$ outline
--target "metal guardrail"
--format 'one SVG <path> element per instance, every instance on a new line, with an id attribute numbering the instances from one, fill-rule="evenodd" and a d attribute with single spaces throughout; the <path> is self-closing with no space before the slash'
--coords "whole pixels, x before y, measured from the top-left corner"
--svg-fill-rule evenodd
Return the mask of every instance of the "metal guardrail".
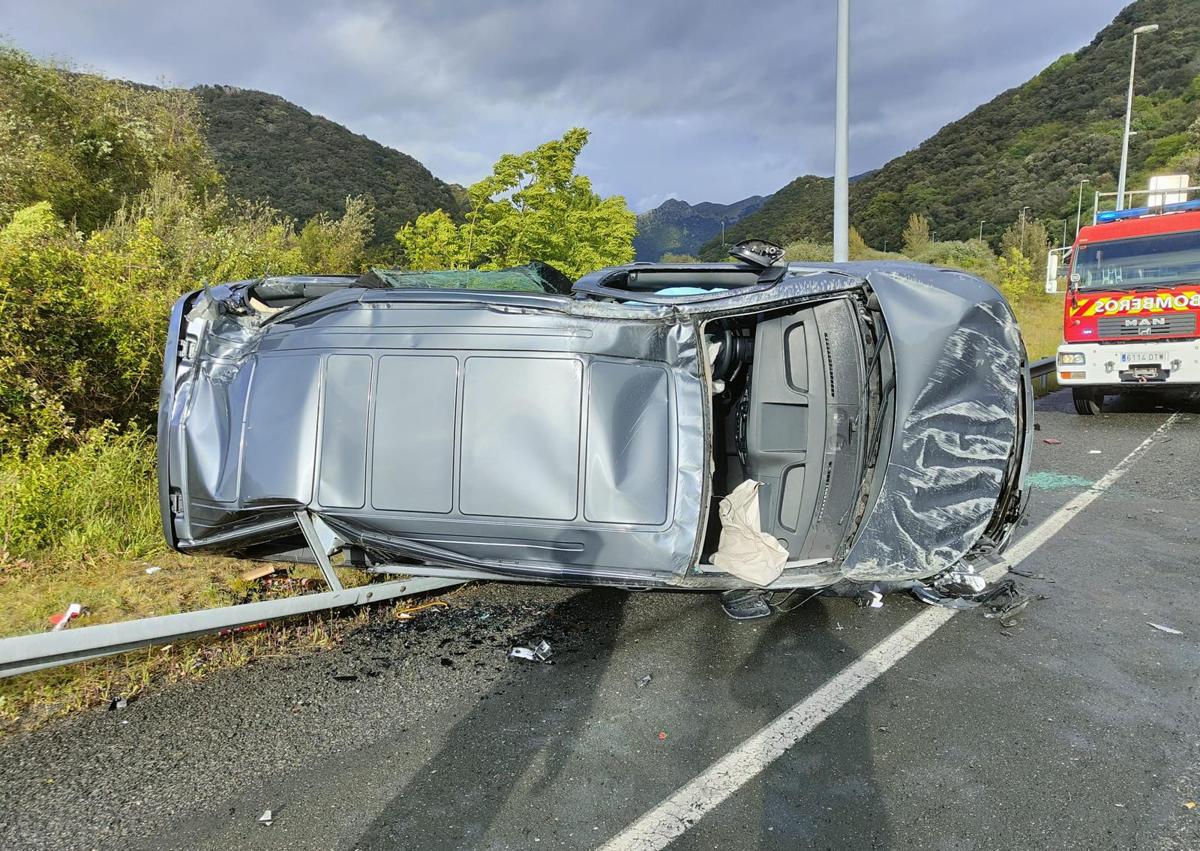
<path id="1" fill-rule="evenodd" d="M 1048 357 L 1030 363 L 1029 368 L 1031 378 L 1034 382 L 1035 392 L 1047 392 L 1050 388 L 1056 372 L 1056 357 Z"/>
<path id="2" fill-rule="evenodd" d="M 329 586 L 330 591 L 211 609 L 0 639 L 0 679 L 51 667 L 94 659 L 182 639 L 234 629 L 256 623 L 310 613 L 395 599 L 461 584 L 467 579 L 453 576 L 417 576 L 344 589 L 329 558 L 339 545 L 326 525 L 304 510 L 295 512 L 295 519 Z"/>

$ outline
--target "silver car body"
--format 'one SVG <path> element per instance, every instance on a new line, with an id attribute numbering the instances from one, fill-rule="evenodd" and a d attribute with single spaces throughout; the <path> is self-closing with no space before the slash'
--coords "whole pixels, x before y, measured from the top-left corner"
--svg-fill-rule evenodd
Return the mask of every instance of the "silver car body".
<path id="1" fill-rule="evenodd" d="M 452 572 L 512 580 L 651 588 L 726 589 L 747 584 L 712 565 L 718 501 L 741 479 L 759 480 L 762 527 L 788 549 L 788 562 L 773 589 L 930 578 L 967 559 L 992 558 L 1002 549 L 1022 509 L 1032 427 L 1030 385 L 1024 348 L 1010 307 L 990 284 L 964 273 L 911 263 L 792 264 L 764 270 L 735 264 L 691 265 L 634 264 L 592 272 L 566 293 L 409 288 L 401 278 L 293 277 L 231 283 L 181 297 L 171 317 L 159 419 L 160 494 L 165 536 L 175 548 L 283 560 L 309 559 L 296 517 L 306 511 L 353 566 L 416 575 Z M 720 360 L 720 342 L 743 358 Z"/>

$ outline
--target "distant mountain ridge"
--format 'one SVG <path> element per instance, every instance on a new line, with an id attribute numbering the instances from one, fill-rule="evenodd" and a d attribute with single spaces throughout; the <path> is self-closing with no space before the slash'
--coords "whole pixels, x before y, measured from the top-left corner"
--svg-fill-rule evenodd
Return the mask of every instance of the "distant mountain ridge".
<path id="1" fill-rule="evenodd" d="M 390 244 L 397 229 L 422 213 L 442 208 L 457 218 L 461 212 L 452 187 L 440 180 L 415 158 L 369 139 L 319 115 L 315 115 L 277 95 L 230 86 L 208 85 L 194 88 L 207 124 L 205 135 L 231 195 L 249 200 L 261 200 L 302 222 L 321 213 L 341 215 L 347 195 L 369 196 L 376 209 L 375 243 Z"/>
<path id="2" fill-rule="evenodd" d="M 1087 214 L 1092 190 L 1113 191 L 1119 163 L 1132 30 L 1147 23 L 1159 23 L 1160 30 L 1139 40 L 1136 83 L 1128 188 L 1144 188 L 1150 173 L 1185 173 L 1200 179 L 1200 3 L 1195 0 L 1139 0 L 1124 9 L 1089 45 L 1063 56 L 1026 83 L 1005 92 L 946 126 L 916 148 L 855 181 L 850 191 L 851 221 L 873 247 L 897 247 L 909 214 L 925 214 L 941 239 L 970 239 L 978 234 L 981 222 L 993 239 L 1027 207 L 1054 234 L 1073 229 L 1080 181 L 1087 180 L 1083 213 Z M 808 176 L 797 178 L 725 233 L 729 244 L 752 236 L 784 244 L 801 239 L 832 241 L 832 180 Z M 725 251 L 716 238 L 699 249 L 702 259 L 723 259 Z"/>
<path id="3" fill-rule="evenodd" d="M 656 262 L 665 254 L 695 255 L 703 244 L 714 238 L 719 239 L 723 220 L 726 228 L 761 208 L 770 196 L 753 195 L 731 204 L 719 204 L 711 202 L 701 202 L 694 205 L 678 199 L 669 199 L 659 206 L 637 216 L 637 233 L 634 239 L 636 260 Z"/>

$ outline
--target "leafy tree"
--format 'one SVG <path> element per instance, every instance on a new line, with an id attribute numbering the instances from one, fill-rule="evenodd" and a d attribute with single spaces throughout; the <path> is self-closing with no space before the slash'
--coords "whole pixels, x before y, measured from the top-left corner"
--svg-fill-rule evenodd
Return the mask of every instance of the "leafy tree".
<path id="1" fill-rule="evenodd" d="M 633 259 L 632 243 L 637 221 L 621 196 L 602 198 L 593 192 L 590 179 L 575 172 L 577 159 L 588 139 L 588 131 L 575 127 L 561 137 L 522 154 L 506 154 L 496 163 L 492 174 L 469 188 L 470 208 L 462 225 L 453 226 L 448 214 L 427 214 L 396 233 L 410 268 L 467 267 L 497 269 L 541 259 L 573 278 L 603 266 L 627 262 Z"/>
<path id="2" fill-rule="evenodd" d="M 1013 244 L 998 261 L 999 272 L 998 279 L 998 285 L 1001 291 L 1012 305 L 1016 305 L 1033 287 L 1034 276 L 1033 265 L 1029 259 L 1025 257 L 1019 248 Z"/>
<path id="3" fill-rule="evenodd" d="M 415 222 L 401 228 L 395 237 L 403 249 L 405 264 L 409 268 L 419 270 L 460 268 L 468 264 L 458 227 L 446 211 L 439 210 L 420 215 Z"/>
<path id="4" fill-rule="evenodd" d="M 1037 279 L 1044 279 L 1049 241 L 1049 237 L 1046 227 L 1039 221 L 1028 219 L 1023 224 L 1019 221 L 1012 224 L 1006 229 L 1001 238 L 1001 256 L 1008 256 L 1013 248 L 1017 249 L 1020 253 L 1031 265 L 1031 276 Z"/>
<path id="5" fill-rule="evenodd" d="M 928 220 L 925 216 L 913 213 L 909 216 L 908 223 L 903 232 L 903 239 L 904 253 L 910 257 L 915 258 L 923 254 L 930 244 L 930 228 Z"/>
<path id="6" fill-rule="evenodd" d="M 74 421 L 69 411 L 87 403 L 90 387 L 89 363 L 98 352 L 89 331 L 89 309 L 80 277 L 82 259 L 77 235 L 56 218 L 49 203 L 44 201 L 18 211 L 0 230 L 0 361 L 0 454 L 22 447 L 45 447 L 67 435 Z"/>
<path id="7" fill-rule="evenodd" d="M 22 52 L 0 45 L 0 222 L 20 208 L 48 200 L 57 214 L 86 232 L 101 226 L 125 201 L 146 188 L 156 172 L 175 172 L 196 191 L 217 186 L 221 181 L 205 144 L 196 100 L 188 92 L 129 85 L 86 74 L 69 73 L 40 64 Z"/>
<path id="8" fill-rule="evenodd" d="M 363 271 L 362 266 L 367 246 L 373 235 L 373 210 L 366 199 L 350 197 L 345 202 L 343 215 L 335 220 L 324 212 L 309 220 L 299 233 L 299 248 L 304 271 L 313 274 L 343 274 Z"/>

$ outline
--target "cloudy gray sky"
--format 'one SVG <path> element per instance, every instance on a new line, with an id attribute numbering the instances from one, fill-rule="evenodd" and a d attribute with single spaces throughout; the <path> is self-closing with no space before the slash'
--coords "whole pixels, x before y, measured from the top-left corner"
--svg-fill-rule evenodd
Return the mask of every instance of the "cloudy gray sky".
<path id="1" fill-rule="evenodd" d="M 576 124 L 593 131 L 581 165 L 602 193 L 621 193 L 640 211 L 671 197 L 727 202 L 774 190 L 801 173 L 830 174 L 832 166 L 834 0 L 768 0 L 742 3 L 712 0 L 589 0 L 343 0 L 208 0 L 184 5 L 151 0 L 91 2 L 0 0 L 0 35 L 37 56 L 65 60 L 108 75 L 150 83 L 223 83 L 269 91 L 420 159 L 441 179 L 467 184 L 479 178 L 501 152 L 526 150 Z M 853 0 L 851 172 L 875 168 L 994 95 L 1031 77 L 1058 56 L 1083 46 L 1125 6 L 1125 0 Z"/>

